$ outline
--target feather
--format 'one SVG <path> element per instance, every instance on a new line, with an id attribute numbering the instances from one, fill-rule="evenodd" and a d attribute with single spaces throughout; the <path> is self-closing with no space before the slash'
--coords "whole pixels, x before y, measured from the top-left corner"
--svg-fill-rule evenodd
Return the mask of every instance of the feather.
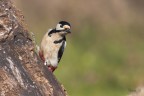
<path id="1" fill-rule="evenodd" d="M 60 62 L 62 56 L 66 45 L 66 38 L 64 36 L 62 44 L 58 52 L 58 62 Z"/>

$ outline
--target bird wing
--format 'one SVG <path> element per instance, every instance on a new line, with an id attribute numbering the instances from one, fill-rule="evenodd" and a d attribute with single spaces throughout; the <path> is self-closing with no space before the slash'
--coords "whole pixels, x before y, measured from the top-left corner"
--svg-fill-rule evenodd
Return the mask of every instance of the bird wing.
<path id="1" fill-rule="evenodd" d="M 62 44 L 58 52 L 58 62 L 60 62 L 62 56 L 65 48 L 66 46 L 66 38 L 64 37 Z"/>

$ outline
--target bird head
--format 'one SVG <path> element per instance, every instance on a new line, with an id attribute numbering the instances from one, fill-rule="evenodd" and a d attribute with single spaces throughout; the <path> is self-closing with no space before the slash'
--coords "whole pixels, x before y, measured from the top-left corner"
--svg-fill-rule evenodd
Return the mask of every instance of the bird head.
<path id="1" fill-rule="evenodd" d="M 71 26 L 70 23 L 69 23 L 65 21 L 60 21 L 56 26 L 56 31 L 59 31 L 60 35 L 61 34 L 65 35 L 72 32 L 70 30 Z"/>

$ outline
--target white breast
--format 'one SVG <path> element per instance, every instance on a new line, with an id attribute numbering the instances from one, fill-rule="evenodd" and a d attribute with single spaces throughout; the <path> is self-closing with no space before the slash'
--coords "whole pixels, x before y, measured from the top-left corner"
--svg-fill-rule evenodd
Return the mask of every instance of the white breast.
<path id="1" fill-rule="evenodd" d="M 41 43 L 41 49 L 43 52 L 43 53 L 45 60 L 49 61 L 50 64 L 47 65 L 53 65 L 51 66 L 57 67 L 58 61 L 58 52 L 62 44 L 63 43 L 59 43 L 57 44 L 53 43 L 54 41 L 60 38 L 60 37 L 56 35 L 56 34 L 51 36 L 50 38 L 48 35 L 48 34 L 47 32 L 43 38 L 42 42 Z"/>

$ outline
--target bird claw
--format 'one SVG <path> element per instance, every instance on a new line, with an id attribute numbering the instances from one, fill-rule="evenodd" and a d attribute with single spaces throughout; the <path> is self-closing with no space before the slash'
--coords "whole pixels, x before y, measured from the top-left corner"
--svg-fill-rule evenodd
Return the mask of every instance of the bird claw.
<path id="1" fill-rule="evenodd" d="M 46 60 L 44 63 L 44 65 L 49 65 L 50 64 L 49 60 Z"/>
<path id="2" fill-rule="evenodd" d="M 47 65 L 47 62 L 45 60 L 44 65 Z"/>

